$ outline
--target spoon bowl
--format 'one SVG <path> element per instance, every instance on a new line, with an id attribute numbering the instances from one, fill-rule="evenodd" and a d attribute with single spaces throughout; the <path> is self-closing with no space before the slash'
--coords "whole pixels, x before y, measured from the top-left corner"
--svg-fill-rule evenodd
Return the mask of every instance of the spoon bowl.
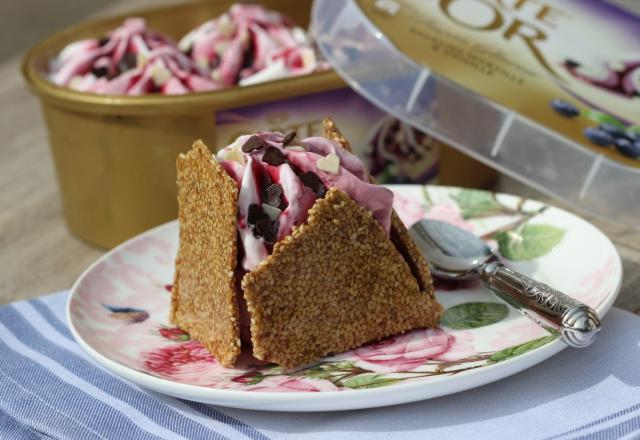
<path id="1" fill-rule="evenodd" d="M 472 234 L 454 225 L 440 221 L 425 219 L 413 225 L 408 231 L 418 246 L 423 255 L 427 256 L 432 274 L 445 279 L 463 280 L 477 277 L 474 268 L 496 257 L 486 242 Z"/>

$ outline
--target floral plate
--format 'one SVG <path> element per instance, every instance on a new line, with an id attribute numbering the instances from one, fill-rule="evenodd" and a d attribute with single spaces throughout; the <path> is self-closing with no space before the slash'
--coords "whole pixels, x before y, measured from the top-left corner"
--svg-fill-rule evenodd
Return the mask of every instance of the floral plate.
<path id="1" fill-rule="evenodd" d="M 301 370 L 285 371 L 274 365 L 265 365 L 244 352 L 235 369 L 223 368 L 196 340 L 168 323 L 168 316 L 174 256 L 177 248 L 178 222 L 170 222 L 134 238 L 111 251 L 90 267 L 73 286 L 68 306 L 70 327 L 79 344 L 101 364 L 118 374 L 149 389 L 182 398 L 238 408 L 292 411 L 340 410 L 383 406 L 425 399 L 461 391 L 500 379 L 535 365 L 566 348 L 562 342 L 513 310 L 476 282 L 461 284 L 436 282 L 436 295 L 446 310 L 439 329 L 419 329 L 326 358 Z M 508 262 L 524 273 L 546 283 L 592 306 L 603 316 L 614 301 L 622 279 L 620 259 L 613 245 L 601 232 L 585 221 L 562 210 L 517 197 L 476 190 L 431 186 L 389 186 L 396 194 L 394 206 L 407 226 L 424 217 L 452 222 L 488 240 Z"/>

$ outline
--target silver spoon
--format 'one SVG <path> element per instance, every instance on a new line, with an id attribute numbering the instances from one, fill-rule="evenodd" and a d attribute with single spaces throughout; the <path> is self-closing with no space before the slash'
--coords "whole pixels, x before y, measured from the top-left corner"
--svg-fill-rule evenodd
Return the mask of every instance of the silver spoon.
<path id="1" fill-rule="evenodd" d="M 591 344 L 601 329 L 599 317 L 592 308 L 540 282 L 533 280 L 502 264 L 496 255 L 483 240 L 460 228 L 445 222 L 433 220 L 422 220 L 411 227 L 409 231 L 419 249 L 427 259 L 433 274 L 441 278 L 459 280 L 480 277 L 486 286 L 502 299 L 546 330 L 559 332 L 562 340 L 568 345 L 574 347 L 585 347 Z"/>

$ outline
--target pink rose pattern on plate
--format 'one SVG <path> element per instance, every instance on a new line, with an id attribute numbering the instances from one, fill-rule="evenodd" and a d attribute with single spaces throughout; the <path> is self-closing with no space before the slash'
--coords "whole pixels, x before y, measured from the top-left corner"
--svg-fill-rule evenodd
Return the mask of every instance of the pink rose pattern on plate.
<path id="1" fill-rule="evenodd" d="M 401 335 L 396 336 L 355 349 L 353 353 L 356 359 L 355 364 L 376 373 L 394 373 L 414 370 L 431 359 L 436 359 L 448 351 L 453 341 L 453 336 L 440 329 L 426 329 L 414 331 Z"/>
<path id="2" fill-rule="evenodd" d="M 284 371 L 279 367 L 256 360 L 245 351 L 234 369 L 222 368 L 201 344 L 167 322 L 173 270 L 173 259 L 177 246 L 177 225 L 173 223 L 153 231 L 129 243 L 94 267 L 91 274 L 81 281 L 70 305 L 75 327 L 87 343 L 113 360 L 136 370 L 168 380 L 199 386 L 260 392 L 312 392 L 347 391 L 391 385 L 406 381 L 427 380 L 435 376 L 456 374 L 501 362 L 552 341 L 557 336 L 548 334 L 532 323 L 521 319 L 485 322 L 478 328 L 459 328 L 419 329 L 369 344 L 351 351 L 320 360 L 317 364 L 295 371 Z M 515 232 L 545 210 L 526 210 L 524 200 L 505 207 L 495 196 L 477 191 L 465 195 L 464 190 L 425 187 L 422 195 L 396 192 L 395 208 L 405 223 L 410 224 L 426 217 L 449 221 L 491 240 L 494 234 L 506 231 Z M 603 263 L 584 271 L 569 293 L 595 307 L 614 290 L 612 275 L 619 270 L 619 261 L 614 254 L 603 256 Z M 460 304 L 455 298 L 472 292 L 475 301 L 497 302 L 478 285 L 460 285 L 437 289 L 437 295 L 444 304 Z"/>

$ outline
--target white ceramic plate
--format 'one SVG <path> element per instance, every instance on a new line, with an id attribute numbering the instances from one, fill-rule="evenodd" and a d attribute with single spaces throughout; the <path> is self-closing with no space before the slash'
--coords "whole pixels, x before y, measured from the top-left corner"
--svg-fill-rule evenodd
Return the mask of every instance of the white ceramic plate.
<path id="1" fill-rule="evenodd" d="M 181 398 L 237 408 L 290 411 L 343 410 L 391 405 L 442 396 L 486 384 L 531 367 L 561 351 L 566 345 L 507 306 L 478 283 L 456 284 L 436 283 L 437 298 L 447 309 L 440 329 L 417 330 L 351 351 L 322 359 L 315 365 L 296 372 L 284 372 L 276 366 L 261 364 L 245 352 L 235 369 L 227 369 L 218 364 L 199 343 L 168 323 L 168 315 L 174 258 L 177 247 L 178 224 L 171 222 L 136 237 L 108 253 L 89 268 L 73 286 L 68 306 L 70 327 L 79 344 L 98 362 L 118 374 L 149 389 Z M 396 194 L 394 206 L 407 226 L 424 217 L 449 221 L 488 239 L 508 262 L 527 275 L 544 282 L 594 307 L 602 317 L 616 298 L 622 278 L 620 258 L 611 242 L 596 228 L 570 213 L 517 197 L 473 190 L 431 186 L 390 186 Z"/>

